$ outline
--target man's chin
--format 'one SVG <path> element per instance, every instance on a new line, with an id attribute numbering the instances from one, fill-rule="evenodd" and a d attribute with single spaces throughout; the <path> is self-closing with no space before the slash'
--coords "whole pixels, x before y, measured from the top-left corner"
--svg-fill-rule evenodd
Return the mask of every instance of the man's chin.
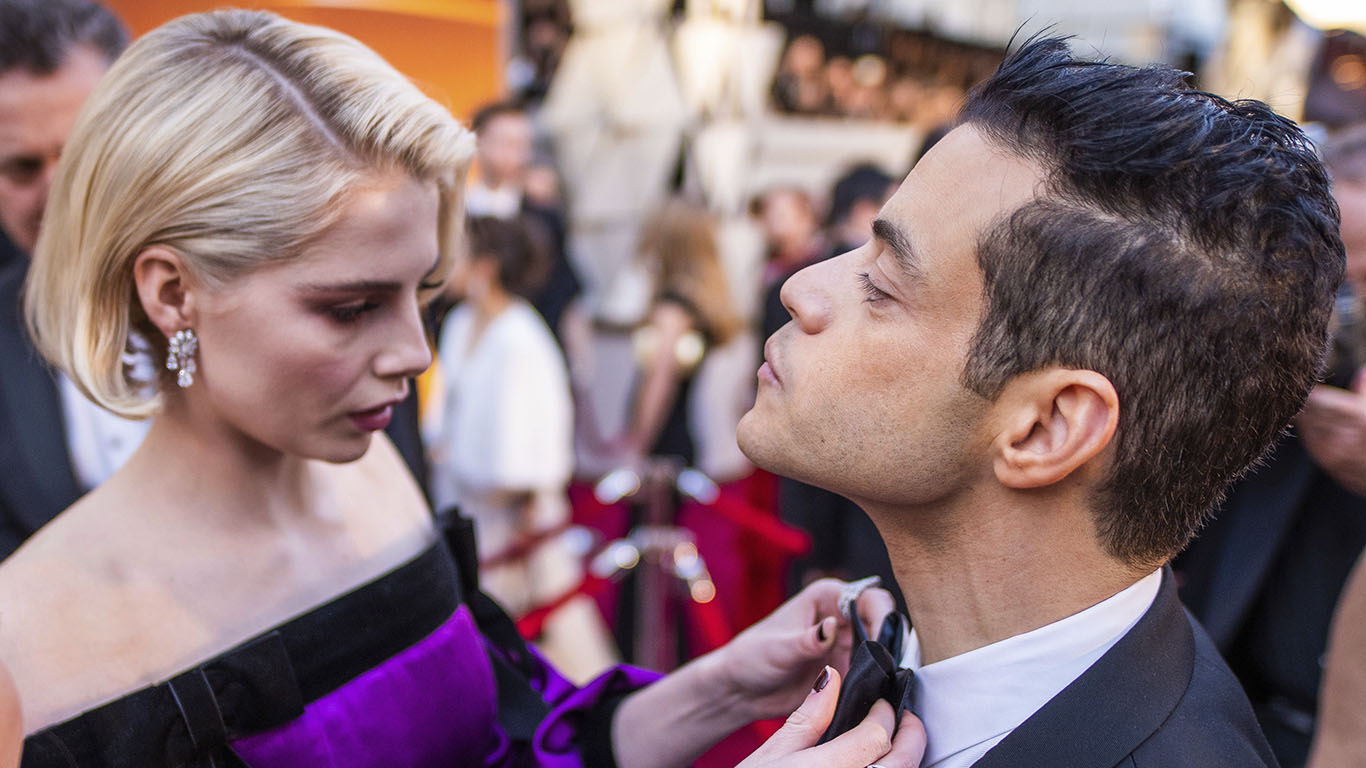
<path id="1" fill-rule="evenodd" d="M 764 424 L 764 418 L 752 408 L 739 420 L 736 437 L 738 446 L 744 455 L 757 467 L 779 475 L 790 476 L 792 462 L 785 452 L 795 446 L 777 436 L 776 431 Z"/>

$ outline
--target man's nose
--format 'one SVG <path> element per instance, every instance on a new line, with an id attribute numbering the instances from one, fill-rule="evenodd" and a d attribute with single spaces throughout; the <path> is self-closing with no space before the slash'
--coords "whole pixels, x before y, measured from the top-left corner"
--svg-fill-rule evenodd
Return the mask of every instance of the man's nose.
<path id="1" fill-rule="evenodd" d="M 787 279 L 779 292 L 782 303 L 802 332 L 811 334 L 820 332 L 829 322 L 833 311 L 831 282 L 835 277 L 833 266 L 836 259 L 831 259 L 807 266 Z"/>

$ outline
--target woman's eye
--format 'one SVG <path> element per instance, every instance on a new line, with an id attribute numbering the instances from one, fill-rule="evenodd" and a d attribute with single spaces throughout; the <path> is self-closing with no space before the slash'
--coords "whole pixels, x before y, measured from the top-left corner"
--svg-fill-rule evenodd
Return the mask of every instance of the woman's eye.
<path id="1" fill-rule="evenodd" d="M 348 324 L 356 322 L 363 314 L 377 307 L 376 303 L 368 301 L 334 307 L 330 309 L 330 313 L 335 321 L 344 324 Z"/>
<path id="2" fill-rule="evenodd" d="M 870 303 L 880 301 L 890 297 L 886 293 L 877 287 L 871 280 L 868 272 L 863 272 L 859 274 L 859 282 L 861 287 L 865 294 L 865 301 Z"/>

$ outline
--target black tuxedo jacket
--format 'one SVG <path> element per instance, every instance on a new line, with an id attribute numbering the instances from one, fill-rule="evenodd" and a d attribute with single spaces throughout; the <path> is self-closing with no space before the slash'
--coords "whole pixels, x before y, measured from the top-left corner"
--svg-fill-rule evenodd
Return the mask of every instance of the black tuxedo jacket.
<path id="1" fill-rule="evenodd" d="M 0 560 L 8 556 L 29 536 L 67 506 L 71 505 L 82 493 L 69 458 L 62 405 L 55 375 L 32 347 L 21 316 L 20 297 L 29 261 L 0 236 L 0 250 L 10 250 L 0 261 Z"/>
<path id="2" fill-rule="evenodd" d="M 1240 686 L 1201 627 L 1188 614 L 1179 600 L 1171 570 L 1166 571 L 1156 600 L 1139 622 L 1088 670 L 975 763 L 975 768 L 1252 768 L 1277 765 Z"/>

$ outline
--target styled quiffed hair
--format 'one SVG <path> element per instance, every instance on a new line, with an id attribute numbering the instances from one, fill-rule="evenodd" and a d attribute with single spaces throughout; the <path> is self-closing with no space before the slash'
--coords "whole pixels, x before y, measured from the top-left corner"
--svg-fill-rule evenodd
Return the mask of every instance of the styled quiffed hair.
<path id="1" fill-rule="evenodd" d="M 976 255 L 984 273 L 985 309 L 964 370 L 965 384 L 993 400 L 1014 375 L 1052 366 L 1094 370 L 1106 376 L 1119 392 L 1120 414 L 1109 475 L 1093 501 L 1100 539 L 1110 554 L 1135 567 L 1153 568 L 1184 548 L 1234 479 L 1263 455 L 1304 402 L 1322 367 L 1330 311 L 1344 271 L 1344 252 L 1328 176 L 1303 132 L 1259 101 L 1230 101 L 1191 88 L 1180 71 L 1075 60 L 1062 39 L 1036 38 L 1027 41 L 969 96 L 960 120 L 977 128 L 996 146 L 1040 165 L 1047 180 L 1041 196 L 1004 216 L 982 238 Z"/>
<path id="2" fill-rule="evenodd" d="M 97 404 L 126 417 L 150 416 L 159 406 L 159 394 L 130 376 L 123 361 L 131 330 L 138 330 L 161 356 L 167 342 L 148 319 L 136 297 L 132 266 L 139 252 L 155 244 L 179 253 L 196 279 L 216 287 L 263 264 L 292 258 L 340 217 L 348 191 L 379 173 L 403 172 L 438 185 L 440 276 L 462 234 L 463 180 L 474 148 L 473 135 L 370 49 L 337 31 L 292 22 L 267 12 L 221 11 L 181 17 L 136 41 L 105 75 L 84 107 L 59 162 L 28 281 L 24 310 L 37 348 Z"/>

